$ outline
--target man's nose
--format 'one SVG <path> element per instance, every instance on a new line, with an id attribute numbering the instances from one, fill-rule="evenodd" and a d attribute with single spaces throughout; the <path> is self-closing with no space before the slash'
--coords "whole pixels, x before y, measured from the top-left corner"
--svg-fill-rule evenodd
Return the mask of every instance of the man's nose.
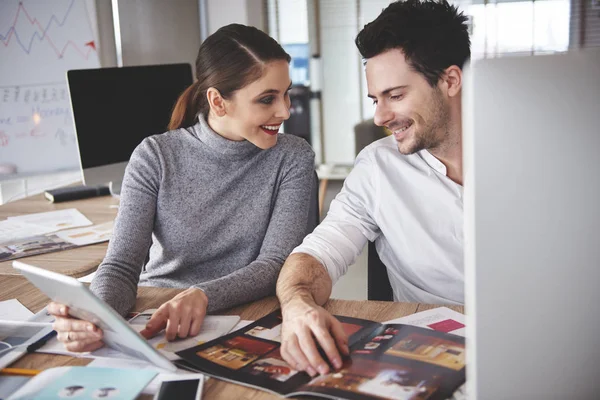
<path id="1" fill-rule="evenodd" d="M 386 106 L 382 104 L 377 104 L 375 111 L 374 117 L 374 121 L 375 125 L 380 126 L 384 126 L 390 121 L 393 119 L 393 112 Z"/>

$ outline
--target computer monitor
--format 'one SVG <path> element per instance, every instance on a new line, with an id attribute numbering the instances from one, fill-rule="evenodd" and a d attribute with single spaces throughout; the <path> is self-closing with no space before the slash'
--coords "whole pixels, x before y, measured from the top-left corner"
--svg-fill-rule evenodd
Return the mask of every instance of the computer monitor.
<path id="1" fill-rule="evenodd" d="M 74 70 L 67 71 L 67 76 L 83 181 L 87 185 L 111 184 L 113 192 L 119 192 L 126 165 L 134 149 L 145 137 L 166 131 L 173 108 L 178 97 L 192 82 L 192 70 L 189 64 L 160 65 Z"/>
<path id="2" fill-rule="evenodd" d="M 600 48 L 561 54 L 526 57 L 510 57 L 475 61 L 466 74 L 463 109 L 465 184 L 464 188 L 465 230 L 465 264 L 468 362 L 467 379 L 469 398 L 480 400 L 499 399 L 597 399 L 600 393 L 600 71 Z"/>

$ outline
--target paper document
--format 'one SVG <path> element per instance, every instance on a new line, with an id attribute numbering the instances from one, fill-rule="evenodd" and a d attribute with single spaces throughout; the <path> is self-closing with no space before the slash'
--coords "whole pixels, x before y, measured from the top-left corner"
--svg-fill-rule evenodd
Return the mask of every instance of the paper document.
<path id="1" fill-rule="evenodd" d="M 22 323 L 29 326 L 26 329 L 14 331 L 11 336 L 0 336 L 0 368 L 4 368 L 27 353 L 25 348 L 30 344 L 34 343 L 39 339 L 46 336 L 50 332 L 52 332 L 51 323 L 55 320 L 51 315 L 47 313 L 45 307 L 43 310 L 29 317 L 26 321 L 20 321 L 16 323 Z M 16 321 L 4 321 L 4 325 L 14 325 Z M 37 322 L 38 328 L 35 328 Z M 22 309 L 19 314 L 23 313 Z"/>
<path id="2" fill-rule="evenodd" d="M 171 360 L 179 359 L 175 352 L 209 341 L 228 333 L 240 320 L 239 316 L 207 316 L 202 325 L 200 333 L 198 335 L 184 339 L 178 339 L 170 342 L 166 340 L 164 332 L 148 340 L 151 345 L 162 353 L 166 357 Z M 55 338 L 54 338 L 37 351 L 45 353 L 68 355 L 76 357 L 109 358 L 116 358 L 130 360 L 135 360 L 135 359 L 114 349 L 105 346 L 91 353 L 83 353 L 71 352 L 65 349 L 64 345 Z M 152 315 L 156 310 L 150 309 L 136 315 L 128 321 L 137 332 L 142 331 Z"/>
<path id="3" fill-rule="evenodd" d="M 0 222 L 0 243 L 2 243 L 18 239 L 41 235 L 54 231 L 55 229 L 44 226 L 37 225 L 17 220 L 8 219 Z"/>
<path id="4" fill-rule="evenodd" d="M 236 331 L 245 327 L 250 324 L 254 322 L 253 320 L 240 320 L 232 329 L 231 331 Z"/>
<path id="5" fill-rule="evenodd" d="M 16 336 L 26 338 L 32 337 L 43 328 L 50 328 L 52 324 L 50 323 L 45 323 L 22 321 L 16 321 L 0 320 L 0 338 L 12 336 Z"/>
<path id="6" fill-rule="evenodd" d="M 164 332 L 155 337 L 148 340 L 151 345 L 162 353 L 170 360 L 175 360 L 180 358 L 175 352 L 199 345 L 228 333 L 240 320 L 240 316 L 207 316 L 204 320 L 199 334 L 195 336 L 183 339 L 177 339 L 173 341 L 168 341 L 165 336 Z M 157 310 L 147 310 L 130 319 L 130 324 L 138 331 L 142 330 L 152 315 Z"/>
<path id="7" fill-rule="evenodd" d="M 429 310 L 384 322 L 387 324 L 406 324 L 430 329 L 442 332 L 456 334 L 454 335 L 465 336 L 465 316 L 462 314 L 445 307 L 441 307 Z"/>
<path id="8" fill-rule="evenodd" d="M 83 228 L 71 229 L 59 232 L 55 235 L 64 240 L 79 246 L 107 241 L 111 238 L 114 222 L 112 221 L 105 223 Z"/>
<path id="9" fill-rule="evenodd" d="M 11 300 L 1 301 L 0 304 L 0 320 L 24 321 L 31 317 L 34 314 L 16 299 L 9 299 Z"/>
<path id="10" fill-rule="evenodd" d="M 76 209 L 69 209 L 40 213 L 23 215 L 19 216 L 9 217 L 8 220 L 29 223 L 52 229 L 50 232 L 59 230 L 87 226 L 92 224 L 92 222 L 86 218 L 83 214 Z"/>

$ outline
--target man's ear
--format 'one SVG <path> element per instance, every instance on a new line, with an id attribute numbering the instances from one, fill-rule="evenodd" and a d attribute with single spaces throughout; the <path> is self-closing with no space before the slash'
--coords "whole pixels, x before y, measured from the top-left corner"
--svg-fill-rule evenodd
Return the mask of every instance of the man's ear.
<path id="1" fill-rule="evenodd" d="M 226 109 L 225 100 L 217 89 L 213 87 L 209 87 L 206 93 L 208 104 L 209 102 L 210 109 L 214 114 L 219 117 L 223 117 L 226 113 Z"/>
<path id="2" fill-rule="evenodd" d="M 462 86 L 462 70 L 457 66 L 454 65 L 447 68 L 442 76 L 443 85 L 445 86 L 445 91 L 449 97 L 455 97 L 460 94 Z"/>

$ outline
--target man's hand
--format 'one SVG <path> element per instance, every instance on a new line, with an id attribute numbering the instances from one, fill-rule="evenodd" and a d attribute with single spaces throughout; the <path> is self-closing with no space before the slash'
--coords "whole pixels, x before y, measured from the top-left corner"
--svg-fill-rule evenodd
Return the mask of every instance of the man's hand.
<path id="1" fill-rule="evenodd" d="M 189 335 L 194 336 L 199 333 L 203 321 L 205 317 L 208 304 L 208 299 L 206 295 L 202 290 L 195 288 L 190 288 L 179 294 L 169 301 L 161 305 L 159 309 L 155 312 L 145 327 L 146 328 L 139 333 L 147 338 L 151 338 L 166 327 L 165 337 L 170 341 L 177 337 L 184 338 Z"/>
<path id="2" fill-rule="evenodd" d="M 345 355 L 349 355 L 348 338 L 344 331 L 341 323 L 323 308 L 310 299 L 299 296 L 282 305 L 283 324 L 281 334 L 281 354 L 284 360 L 293 368 L 300 371 L 305 371 L 313 377 L 318 373 L 322 375 L 329 373 L 329 366 L 319 353 L 314 338 L 324 351 L 332 365 L 337 369 L 341 368 L 342 364 L 340 352 Z"/>
<path id="3" fill-rule="evenodd" d="M 65 348 L 69 351 L 78 352 L 86 352 L 93 351 L 103 346 L 102 338 L 103 334 L 102 330 L 97 327 L 93 324 L 87 321 L 73 318 L 68 315 L 68 307 L 62 304 L 51 302 L 47 308 L 48 312 L 55 317 L 53 328 L 57 333 L 57 339 L 64 344 Z"/>

